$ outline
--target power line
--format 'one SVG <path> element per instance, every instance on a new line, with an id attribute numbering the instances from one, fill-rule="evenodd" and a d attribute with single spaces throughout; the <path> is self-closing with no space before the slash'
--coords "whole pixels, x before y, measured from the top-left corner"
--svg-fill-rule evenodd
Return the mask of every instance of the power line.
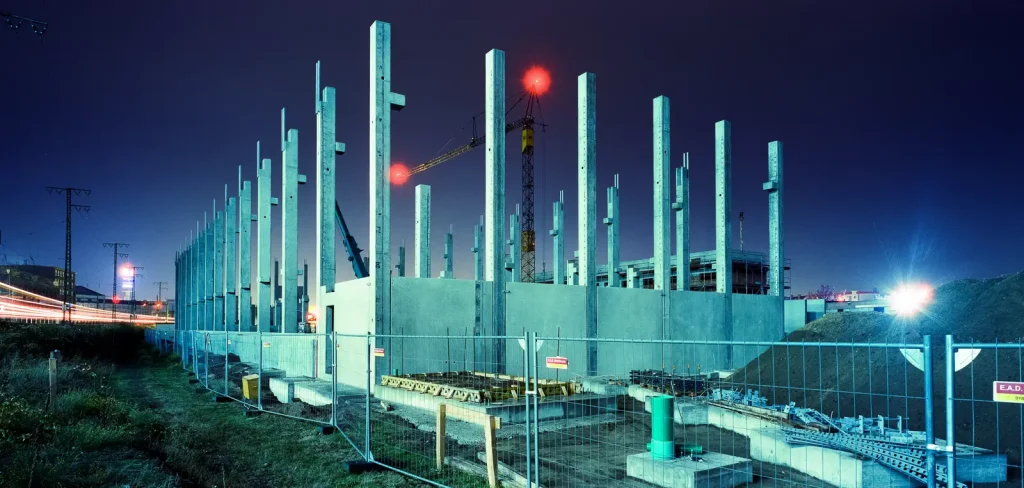
<path id="1" fill-rule="evenodd" d="M 72 204 L 72 194 L 79 195 L 91 195 L 91 190 L 68 187 L 63 188 L 55 187 L 46 187 L 49 193 L 66 194 L 66 237 L 65 260 L 64 274 L 62 283 L 61 298 L 63 303 L 62 320 L 66 323 L 70 323 L 71 319 L 71 305 L 74 301 L 74 282 L 72 279 L 72 222 L 71 217 L 72 213 L 72 209 L 87 212 L 90 210 L 91 206 Z"/>
<path id="2" fill-rule="evenodd" d="M 17 15 L 4 11 L 0 11 L 0 16 L 9 27 L 16 32 L 27 22 L 36 35 L 41 37 L 45 33 L 48 28 L 48 23 L 46 22 L 33 19 Z"/>
<path id="3" fill-rule="evenodd" d="M 119 247 L 129 247 L 128 243 L 113 242 L 111 243 L 104 243 L 102 247 L 109 247 L 113 248 L 114 260 L 114 279 L 112 287 L 112 292 L 111 299 L 112 307 L 111 322 L 114 322 L 116 314 L 116 305 L 113 300 L 117 293 L 116 289 L 118 269 L 118 257 L 128 258 L 128 253 L 118 253 Z"/>

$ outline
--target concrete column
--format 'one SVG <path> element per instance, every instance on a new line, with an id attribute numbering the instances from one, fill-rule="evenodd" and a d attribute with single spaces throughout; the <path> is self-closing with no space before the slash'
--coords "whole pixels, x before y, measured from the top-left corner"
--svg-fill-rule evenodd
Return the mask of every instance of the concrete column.
<path id="1" fill-rule="evenodd" d="M 553 237 L 553 268 L 552 272 L 553 280 L 553 284 L 560 285 L 566 282 L 565 272 L 564 243 L 564 191 L 559 191 L 559 201 L 553 203 L 553 227 L 549 234 Z"/>
<path id="2" fill-rule="evenodd" d="M 395 267 L 397 269 L 399 277 L 405 277 L 406 261 L 405 257 L 406 253 L 406 248 L 404 244 L 398 248 L 398 262 Z M 366 269 L 369 269 L 368 265 Z"/>
<path id="3" fill-rule="evenodd" d="M 505 272 L 501 249 L 504 242 L 505 185 L 505 52 L 495 49 L 487 53 L 485 59 L 485 168 L 485 228 L 486 232 L 485 247 L 485 280 L 493 282 L 492 329 L 488 335 L 502 336 L 506 334 L 505 325 Z M 496 339 L 492 344 L 496 372 L 505 373 L 505 343 Z"/>
<path id="4" fill-rule="evenodd" d="M 317 239 L 316 256 L 318 275 L 318 284 L 316 293 L 319 298 L 321 286 L 328 292 L 333 292 L 336 281 L 336 232 L 335 225 L 336 179 L 336 157 L 345 153 L 345 144 L 336 140 L 336 101 L 335 88 L 329 86 L 320 88 L 320 65 L 319 60 L 316 64 L 316 77 L 317 95 L 316 106 L 317 128 L 316 158 L 317 162 Z M 318 318 L 325 316 L 325 300 L 318 299 Z"/>
<path id="5" fill-rule="evenodd" d="M 271 330 L 277 332 L 283 332 L 281 328 L 281 286 L 281 277 L 280 260 L 274 260 L 274 265 L 271 284 L 272 298 L 272 308 L 273 312 L 271 321 L 272 321 Z"/>
<path id="6" fill-rule="evenodd" d="M 683 166 L 675 169 L 676 199 L 672 207 L 676 214 L 676 260 L 677 290 L 690 290 L 689 227 L 689 153 L 683 153 Z"/>
<path id="7" fill-rule="evenodd" d="M 664 96 L 659 96 L 653 100 L 653 135 L 654 159 L 654 290 L 670 290 L 670 240 L 671 240 L 669 211 L 670 207 L 669 179 L 670 151 L 670 100 Z"/>
<path id="8" fill-rule="evenodd" d="M 446 278 L 450 279 L 454 278 L 453 265 L 453 230 L 451 226 L 445 237 L 445 251 L 444 255 L 445 263 L 445 268 L 443 271 L 442 278 Z"/>
<path id="9" fill-rule="evenodd" d="M 784 297 L 784 263 L 783 204 L 783 150 L 782 143 L 778 141 L 769 143 L 769 179 L 763 186 L 764 190 L 769 193 L 769 271 L 768 275 L 769 295 Z"/>
<path id="10" fill-rule="evenodd" d="M 414 246 L 416 250 L 415 277 L 420 278 L 429 278 L 431 271 L 431 256 L 430 252 L 431 236 L 431 186 L 422 184 L 415 187 L 415 200 L 416 204 L 415 219 Z"/>
<path id="11" fill-rule="evenodd" d="M 299 321 L 303 326 L 302 330 L 308 332 L 308 324 L 306 318 L 308 310 L 309 298 L 309 284 L 308 273 L 309 269 L 308 264 L 304 259 L 302 271 L 303 283 L 302 292 L 299 310 Z"/>
<path id="12" fill-rule="evenodd" d="M 626 274 L 626 278 L 627 288 L 642 288 L 637 271 L 634 265 L 627 265 Z"/>
<path id="13" fill-rule="evenodd" d="M 258 221 L 257 216 L 252 213 L 251 192 L 251 181 L 242 181 L 242 167 L 239 165 L 239 199 L 238 222 L 238 276 L 236 286 L 238 297 L 238 306 L 239 330 L 246 332 L 253 331 L 252 302 L 251 290 L 252 286 L 251 261 L 251 229 L 253 221 Z"/>
<path id="14" fill-rule="evenodd" d="M 579 278 L 577 260 L 570 260 L 565 263 L 566 273 L 566 284 L 575 286 L 579 284 Z"/>
<path id="15" fill-rule="evenodd" d="M 585 318 L 587 338 L 597 338 L 596 255 L 596 82 L 596 76 L 592 73 L 583 73 L 578 78 L 578 113 L 577 117 L 578 165 L 578 203 L 579 272 L 579 283 L 586 288 Z M 597 342 L 587 341 L 587 370 L 590 375 L 596 374 L 597 366 Z"/>
<path id="16" fill-rule="evenodd" d="M 510 230 L 507 242 L 509 248 L 508 263 L 506 268 L 510 274 L 508 280 L 510 282 L 519 282 L 521 278 L 521 240 L 520 217 L 521 208 L 517 203 L 515 213 L 509 216 L 509 226 Z"/>
<path id="17" fill-rule="evenodd" d="M 214 289 L 216 264 L 215 249 L 215 235 L 214 233 L 215 223 L 207 220 L 207 216 L 204 213 L 204 221 L 205 225 L 204 236 L 204 293 L 205 297 L 204 308 L 204 330 L 216 330 L 214 316 L 214 306 L 215 298 Z"/>
<path id="18" fill-rule="evenodd" d="M 614 175 L 614 186 L 607 188 L 607 217 L 603 220 L 607 227 L 608 250 L 608 286 L 613 287 L 620 287 L 620 281 L 618 273 L 619 261 L 619 174 Z"/>
<path id="19" fill-rule="evenodd" d="M 258 207 L 257 242 L 257 280 L 255 284 L 257 289 L 257 329 L 262 332 L 270 332 L 272 307 L 271 272 L 271 206 L 277 204 L 277 199 L 271 196 L 271 159 L 263 159 L 258 167 L 257 175 Z"/>
<path id="20" fill-rule="evenodd" d="M 390 300 L 391 281 L 390 238 L 390 223 L 391 219 L 389 170 L 391 161 L 391 110 L 401 110 L 405 105 L 405 96 L 391 91 L 391 27 L 389 23 L 376 21 L 370 26 L 370 166 L 369 170 L 370 178 L 370 263 L 369 272 L 372 278 L 374 302 L 373 315 L 374 333 L 391 333 Z"/>
<path id="21" fill-rule="evenodd" d="M 482 249 L 483 236 L 484 216 L 481 215 L 479 224 L 474 227 L 474 245 L 471 250 L 474 255 L 474 280 L 478 281 L 483 280 L 484 272 Z"/>
<path id="22" fill-rule="evenodd" d="M 201 258 L 202 252 L 202 234 L 199 221 L 197 219 L 194 241 L 193 239 L 192 252 L 190 257 L 191 263 L 192 302 L 193 306 L 192 317 L 190 321 L 192 325 L 192 330 L 199 330 L 203 329 L 202 320 L 203 301 L 204 297 L 202 289 L 202 262 Z"/>
<path id="23" fill-rule="evenodd" d="M 224 291 L 225 299 L 225 329 L 238 332 L 237 297 L 236 283 L 237 275 L 236 246 L 237 202 L 234 197 L 227 197 L 227 185 L 225 185 L 225 201 L 227 202 L 224 221 L 225 251 L 225 269 L 224 273 L 225 279 Z"/>
<path id="24" fill-rule="evenodd" d="M 732 293 L 732 275 L 731 224 L 730 220 L 731 212 L 731 124 L 724 120 L 715 124 L 716 199 L 716 288 L 718 293 Z"/>
<path id="25" fill-rule="evenodd" d="M 299 314 L 298 275 L 298 185 L 306 183 L 306 176 L 298 173 L 298 129 L 286 129 L 284 108 L 281 114 L 282 158 L 282 257 L 283 264 L 282 275 L 282 308 L 281 313 L 282 321 L 278 329 L 282 332 L 293 333 L 298 331 Z"/>

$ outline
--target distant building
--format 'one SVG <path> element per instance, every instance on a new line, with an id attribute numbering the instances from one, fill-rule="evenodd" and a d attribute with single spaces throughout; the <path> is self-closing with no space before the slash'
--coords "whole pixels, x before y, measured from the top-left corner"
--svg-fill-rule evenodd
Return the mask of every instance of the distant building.
<path id="1" fill-rule="evenodd" d="M 882 294 L 876 289 L 872 291 L 846 291 L 836 294 L 835 301 L 840 302 L 861 302 L 874 301 L 882 298 Z"/>
<path id="2" fill-rule="evenodd" d="M 75 303 L 84 305 L 93 306 L 107 302 L 107 297 L 99 292 L 83 286 L 77 285 L 79 286 L 75 286 Z"/>
<path id="3" fill-rule="evenodd" d="M 61 291 L 64 285 L 65 277 L 63 267 L 59 267 L 36 265 L 1 265 L 0 270 L 0 280 L 14 287 L 33 293 L 55 299 L 61 299 Z M 71 285 L 75 284 L 75 273 L 73 271 L 70 277 Z"/>

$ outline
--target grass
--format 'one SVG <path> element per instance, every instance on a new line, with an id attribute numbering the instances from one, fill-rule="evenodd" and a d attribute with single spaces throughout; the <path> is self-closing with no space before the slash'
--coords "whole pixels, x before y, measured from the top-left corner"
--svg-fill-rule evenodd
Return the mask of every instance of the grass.
<path id="1" fill-rule="evenodd" d="M 245 486 L 250 487 L 305 486 L 419 486 L 416 482 L 390 471 L 353 476 L 345 473 L 342 462 L 359 458 L 342 436 L 319 436 L 312 424 L 271 415 L 244 418 L 241 404 L 213 404 L 210 394 L 197 394 L 175 359 L 158 357 L 143 340 L 142 330 L 126 326 L 64 326 L 0 323 L 0 486 L 60 487 L 111 486 Z M 64 358 L 59 369 L 59 394 L 53 405 L 47 405 L 48 375 L 46 358 L 51 349 L 61 349 Z"/>

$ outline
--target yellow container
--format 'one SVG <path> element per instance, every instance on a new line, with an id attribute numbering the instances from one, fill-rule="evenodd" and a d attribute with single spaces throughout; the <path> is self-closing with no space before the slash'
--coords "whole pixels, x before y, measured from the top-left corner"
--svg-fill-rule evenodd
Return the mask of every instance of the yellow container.
<path id="1" fill-rule="evenodd" d="M 259 380 L 259 374 L 253 374 L 242 377 L 242 393 L 244 398 L 250 400 L 255 400 L 258 394 Z"/>

